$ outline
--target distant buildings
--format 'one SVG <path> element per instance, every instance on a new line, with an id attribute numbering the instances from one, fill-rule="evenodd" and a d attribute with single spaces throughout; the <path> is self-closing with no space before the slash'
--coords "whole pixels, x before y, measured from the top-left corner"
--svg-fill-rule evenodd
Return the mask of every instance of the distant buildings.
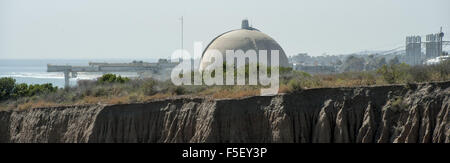
<path id="1" fill-rule="evenodd" d="M 293 69 L 296 70 L 306 72 L 310 74 L 328 74 L 337 73 L 337 68 L 336 66 L 326 65 L 323 66 L 319 65 L 313 66 L 315 65 L 303 65 L 293 63 Z"/>
<path id="2" fill-rule="evenodd" d="M 443 55 L 442 46 L 443 48 L 443 38 L 444 34 L 441 30 L 441 32 L 434 34 L 430 34 L 426 35 L 426 42 L 422 42 L 421 37 L 422 36 L 410 36 L 406 37 L 406 43 L 405 48 L 406 54 L 404 59 L 402 60 L 406 63 L 410 65 L 418 65 L 422 64 L 427 60 L 439 57 Z M 423 55 L 422 50 L 422 44 L 426 45 L 425 46 L 425 55 Z"/>
<path id="3" fill-rule="evenodd" d="M 306 72 L 312 74 L 329 74 L 336 73 L 338 72 L 338 68 L 342 63 L 342 56 L 310 56 L 306 53 L 300 53 L 298 54 L 290 57 L 289 59 L 293 66 L 292 68 L 295 70 Z"/>
<path id="4" fill-rule="evenodd" d="M 427 39 L 426 46 L 426 59 L 429 59 L 438 57 L 442 55 L 442 44 L 444 33 L 442 32 L 435 34 L 430 34 L 426 36 L 426 41 Z"/>
<path id="5" fill-rule="evenodd" d="M 425 63 L 426 65 L 430 65 L 437 64 L 443 61 L 450 60 L 450 56 L 440 56 L 438 57 L 426 60 Z"/>
<path id="6" fill-rule="evenodd" d="M 405 51 L 406 49 L 406 54 L 405 63 L 409 64 L 410 65 L 416 65 L 421 64 L 423 60 L 421 50 L 421 44 L 422 44 L 420 36 L 410 36 L 406 37 L 406 46 Z"/>

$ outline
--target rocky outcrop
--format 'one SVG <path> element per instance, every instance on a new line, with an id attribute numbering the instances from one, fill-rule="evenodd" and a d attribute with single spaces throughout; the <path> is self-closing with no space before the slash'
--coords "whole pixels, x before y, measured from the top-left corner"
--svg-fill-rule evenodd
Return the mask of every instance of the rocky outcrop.
<path id="1" fill-rule="evenodd" d="M 111 105 L 99 105 L 44 108 L 39 108 L 22 111 L 6 111 L 0 112 L 0 142 L 138 142 L 148 143 L 163 142 L 210 142 L 255 143 L 271 142 L 282 143 L 286 142 L 299 143 L 326 143 L 330 142 L 339 143 L 386 143 L 390 142 L 401 143 L 450 143 L 450 133 L 449 113 L 450 105 L 450 82 L 438 83 L 367 87 L 343 88 L 330 88 L 310 89 L 299 92 L 268 97 L 253 97 L 238 99 L 229 99 L 215 100 L 199 98 L 184 98 L 160 100 L 147 103 Z"/>

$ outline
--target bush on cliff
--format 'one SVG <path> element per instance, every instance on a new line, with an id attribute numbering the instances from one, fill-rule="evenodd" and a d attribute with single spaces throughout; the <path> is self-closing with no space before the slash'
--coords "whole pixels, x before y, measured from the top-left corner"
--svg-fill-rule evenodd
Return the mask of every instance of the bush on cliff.
<path id="1" fill-rule="evenodd" d="M 288 83 L 288 91 L 293 92 L 298 92 L 303 90 L 303 88 L 301 82 L 296 80 L 290 80 Z"/>
<path id="2" fill-rule="evenodd" d="M 15 79 L 6 77 L 7 78 L 0 78 L 0 100 L 15 99 L 17 99 L 23 97 L 31 97 L 36 95 L 45 94 L 46 94 L 57 91 L 59 89 L 56 87 L 52 87 L 54 86 L 50 83 L 42 84 L 37 84 L 29 85 L 24 83 L 16 84 L 16 80 Z"/>
<path id="3" fill-rule="evenodd" d="M 438 75 L 436 75 L 438 79 L 437 80 L 443 81 L 450 80 L 450 59 L 444 61 L 439 64 L 434 65 L 430 66 L 433 72 Z"/>
<path id="4" fill-rule="evenodd" d="M 142 86 L 142 90 L 144 95 L 153 95 L 157 93 L 156 87 L 157 85 L 157 81 L 152 79 L 145 81 Z"/>
<path id="5" fill-rule="evenodd" d="M 386 82 L 387 82 L 390 84 L 398 83 L 402 83 L 407 81 L 409 67 L 410 66 L 404 63 L 400 63 L 402 64 L 398 64 L 384 65 L 380 68 L 377 71 L 378 74 L 382 75 L 382 76 Z"/>
<path id="6" fill-rule="evenodd" d="M 36 85 L 16 84 L 14 79 L 10 78 L 0 78 L 0 107 L 12 109 L 45 106 L 52 104 L 62 105 L 85 104 L 93 104 L 102 103 L 111 104 L 133 102 L 143 102 L 154 99 L 166 98 L 178 95 L 219 98 L 239 98 L 260 95 L 260 89 L 265 86 L 259 85 L 244 85 L 240 86 L 218 85 L 211 86 L 201 85 L 188 85 L 176 86 L 169 80 L 165 81 L 161 81 L 153 79 L 130 79 L 112 74 L 106 74 L 96 80 L 82 80 L 78 81 L 77 86 L 66 89 L 58 89 L 50 84 Z M 450 79 L 450 60 L 436 65 L 410 66 L 395 61 L 378 69 L 378 71 L 348 72 L 333 74 L 309 74 L 305 72 L 287 69 L 286 70 L 280 69 L 280 93 L 297 92 L 303 89 L 313 88 L 334 87 L 347 87 L 404 83 L 430 82 L 437 81 L 445 81 Z M 401 103 L 397 102 L 394 106 Z M 408 86 L 408 88 L 415 89 Z"/>
<path id="7" fill-rule="evenodd" d="M 124 83 L 130 81 L 130 79 L 126 77 L 117 76 L 114 74 L 104 74 L 104 75 L 99 78 L 98 78 L 97 82 L 101 84 L 106 83 Z"/>
<path id="8" fill-rule="evenodd" d="M 11 78 L 0 78 L 0 100 L 5 100 L 9 98 L 10 98 L 13 93 L 15 85 L 15 79 Z"/>

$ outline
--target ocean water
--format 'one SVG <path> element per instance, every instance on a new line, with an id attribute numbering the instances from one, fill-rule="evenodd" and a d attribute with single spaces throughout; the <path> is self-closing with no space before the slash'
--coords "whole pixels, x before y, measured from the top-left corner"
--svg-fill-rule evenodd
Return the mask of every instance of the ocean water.
<path id="1" fill-rule="evenodd" d="M 4 59 L 0 61 L 0 77 L 11 77 L 15 79 L 16 83 L 39 84 L 50 83 L 61 88 L 64 87 L 64 74 L 61 72 L 47 72 L 47 64 L 68 65 L 87 66 L 89 62 L 99 62 L 122 63 L 128 63 L 133 61 L 133 59 L 104 59 L 82 60 L 40 60 L 36 59 L 34 60 Z M 76 86 L 77 80 L 92 80 L 96 79 L 104 73 L 78 73 L 77 78 L 70 78 L 70 86 Z M 114 73 L 126 77 L 137 77 L 137 74 L 132 72 L 126 73 L 120 72 L 122 73 Z M 157 59 L 149 59 L 143 61 L 147 62 L 155 62 Z"/>

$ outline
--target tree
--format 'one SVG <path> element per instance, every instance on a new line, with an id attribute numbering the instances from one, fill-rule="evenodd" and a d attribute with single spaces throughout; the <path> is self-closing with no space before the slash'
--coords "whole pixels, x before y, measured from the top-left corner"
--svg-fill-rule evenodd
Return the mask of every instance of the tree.
<path id="1" fill-rule="evenodd" d="M 336 63 L 336 65 L 340 66 L 341 65 L 344 63 L 340 60 L 337 60 Z"/>
<path id="2" fill-rule="evenodd" d="M 387 64 L 386 59 L 383 57 L 377 60 L 377 68 L 379 68 L 386 64 Z"/>
<path id="3" fill-rule="evenodd" d="M 344 64 L 343 65 L 341 70 L 344 72 L 350 72 L 348 71 L 355 72 L 363 71 L 365 67 L 365 62 L 364 58 L 360 58 L 355 56 L 351 56 L 346 59 Z"/>
<path id="4" fill-rule="evenodd" d="M 50 93 L 51 92 L 55 92 L 57 89 L 57 87 L 52 87 L 54 86 L 50 83 L 45 83 L 47 84 L 39 84 L 29 85 L 28 88 L 26 97 L 27 96 L 32 96 L 40 94 Z"/>
<path id="5" fill-rule="evenodd" d="M 97 79 L 99 80 L 97 80 L 100 84 L 107 83 L 124 83 L 129 81 L 130 79 L 126 77 L 117 76 L 114 74 L 105 74 L 101 77 Z"/>
<path id="6" fill-rule="evenodd" d="M 431 73 L 427 67 L 422 65 L 415 65 L 410 68 L 409 73 L 411 76 L 411 80 L 414 82 L 422 82 L 429 81 L 431 78 Z"/>
<path id="7" fill-rule="evenodd" d="M 36 95 L 47 93 L 54 92 L 59 88 L 57 87 L 53 87 L 52 83 L 40 84 L 28 85 L 24 83 L 18 84 L 15 83 L 15 79 L 11 78 L 0 78 L 0 100 L 5 100 L 13 98 L 16 99 L 22 97 L 30 97 Z"/>
<path id="8" fill-rule="evenodd" d="M 433 69 L 439 74 L 439 80 L 444 81 L 448 80 L 448 78 L 450 75 L 450 60 L 445 60 L 443 61 L 442 61 L 438 64 L 437 65 L 433 65 Z"/>
<path id="9" fill-rule="evenodd" d="M 12 98 L 17 98 L 21 97 L 30 96 L 29 86 L 27 84 L 23 83 L 15 85 L 15 87 L 14 92 L 12 96 L 14 97 Z"/>
<path id="10" fill-rule="evenodd" d="M 393 65 L 400 64 L 400 62 L 398 58 L 399 57 L 395 57 L 389 61 L 389 65 Z"/>
<path id="11" fill-rule="evenodd" d="M 7 77 L 3 78 L 0 78 L 0 100 L 5 100 L 11 97 L 13 93 L 15 85 L 15 79 Z"/>
<path id="12" fill-rule="evenodd" d="M 407 80 L 408 73 L 409 67 L 407 64 L 403 63 L 402 64 L 398 64 L 384 65 L 380 68 L 377 71 L 377 73 L 383 76 L 384 80 L 390 84 L 397 83 L 399 83 Z"/>
<path id="13" fill-rule="evenodd" d="M 368 62 L 365 66 L 365 70 L 368 71 L 375 70 L 381 67 L 385 64 L 386 64 L 386 61 L 384 57 L 382 57 L 376 58 L 372 56 L 372 57 L 369 56 Z"/>

